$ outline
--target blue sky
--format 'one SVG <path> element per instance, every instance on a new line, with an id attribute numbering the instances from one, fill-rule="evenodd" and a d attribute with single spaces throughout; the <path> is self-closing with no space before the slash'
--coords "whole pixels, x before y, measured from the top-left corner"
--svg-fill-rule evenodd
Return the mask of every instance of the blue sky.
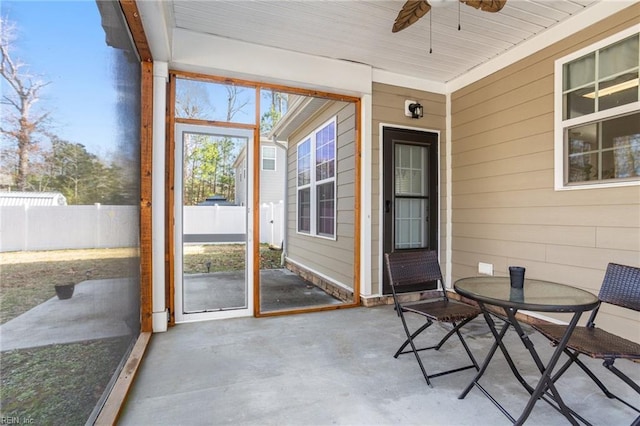
<path id="1" fill-rule="evenodd" d="M 51 83 L 41 92 L 41 100 L 37 103 L 38 107 L 52 112 L 52 129 L 60 138 L 85 145 L 90 152 L 103 155 L 110 153 L 117 145 L 114 134 L 109 130 L 116 128 L 115 101 L 116 93 L 112 86 L 110 48 L 106 45 L 96 4 L 93 0 L 70 1 L 12 1 L 0 0 L 0 14 L 16 24 L 16 40 L 11 54 L 14 61 L 19 60 L 28 65 L 29 73 Z M 3 81 L 3 92 L 7 88 Z"/>

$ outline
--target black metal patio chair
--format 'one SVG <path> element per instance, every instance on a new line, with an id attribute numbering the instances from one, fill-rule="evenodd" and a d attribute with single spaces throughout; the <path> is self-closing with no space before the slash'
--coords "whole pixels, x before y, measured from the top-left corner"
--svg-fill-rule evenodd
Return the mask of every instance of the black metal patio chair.
<path id="1" fill-rule="evenodd" d="M 608 398 L 616 399 L 639 413 L 640 409 L 614 395 L 578 357 L 580 353 L 596 359 L 603 359 L 603 366 L 613 373 L 640 394 L 640 385 L 614 366 L 614 362 L 618 359 L 640 360 L 640 344 L 631 341 L 596 327 L 595 322 L 598 311 L 602 303 L 607 303 L 640 312 L 640 268 L 611 263 L 609 262 L 599 294 L 600 305 L 593 310 L 586 325 L 575 328 L 564 351 L 569 358 L 552 379 L 555 383 L 573 363 L 578 365 L 597 385 Z M 539 331 L 556 345 L 564 334 L 565 325 L 547 324 L 533 324 L 533 327 Z M 640 415 L 633 424 L 640 424 Z"/>
<path id="2" fill-rule="evenodd" d="M 429 379 L 472 368 L 479 369 L 477 362 L 460 332 L 460 328 L 476 317 L 481 313 L 477 307 L 451 300 L 447 297 L 437 256 L 436 251 L 416 251 L 414 252 L 403 252 L 385 253 L 385 263 L 393 295 L 396 310 L 402 322 L 407 338 L 394 355 L 396 359 L 400 354 L 413 353 L 417 360 L 423 375 L 428 385 L 433 387 Z M 457 335 L 471 361 L 469 365 L 432 374 L 428 374 L 418 352 L 431 349 L 439 350 L 446 341 L 455 334 Z M 415 338 L 435 322 L 450 323 L 453 328 L 435 345 L 416 349 Z M 399 295 L 404 287 L 435 280 L 436 286 L 439 282 L 439 289 L 424 293 L 427 298 L 413 303 L 401 303 Z M 423 316 L 427 322 L 411 333 L 405 318 L 405 313 L 411 313 Z M 409 345 L 411 350 L 404 350 Z"/>

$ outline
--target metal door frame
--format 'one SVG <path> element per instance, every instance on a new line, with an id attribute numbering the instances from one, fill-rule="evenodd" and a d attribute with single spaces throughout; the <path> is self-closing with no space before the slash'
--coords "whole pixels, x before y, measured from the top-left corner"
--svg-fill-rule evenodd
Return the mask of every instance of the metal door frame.
<path id="1" fill-rule="evenodd" d="M 388 286 L 384 286 L 387 279 L 383 258 L 383 254 L 387 249 L 385 245 L 386 231 L 389 226 L 385 226 L 386 216 L 386 204 L 385 183 L 387 179 L 393 179 L 394 175 L 394 170 L 386 170 L 385 166 L 387 159 L 385 155 L 385 140 L 384 136 L 386 131 L 405 131 L 419 135 L 421 134 L 425 139 L 430 138 L 435 138 L 435 141 L 423 141 L 420 145 L 432 144 L 435 149 L 435 158 L 432 162 L 428 159 L 429 167 L 436 169 L 429 174 L 435 179 L 434 187 L 435 195 L 431 201 L 429 209 L 435 216 L 432 227 L 429 249 L 434 249 L 440 252 L 439 248 L 440 244 L 440 181 L 440 131 L 421 128 L 409 127 L 390 124 L 380 124 L 380 194 L 380 260 L 380 294 L 390 294 L 390 289 L 385 292 Z M 421 289 L 407 289 L 410 291 L 418 291 Z M 391 207 L 392 211 L 395 206 L 392 203 Z"/>
<path id="2" fill-rule="evenodd" d="M 246 220 L 246 252 L 245 269 L 246 307 L 237 309 L 227 309 L 208 312 L 184 313 L 183 288 L 183 200 L 182 194 L 183 188 L 183 132 L 247 138 L 246 157 L 247 164 L 246 195 L 247 200 L 253 200 L 253 193 L 254 189 L 252 185 L 254 171 L 252 166 L 254 154 L 254 149 L 253 145 L 254 133 L 251 129 L 177 123 L 175 127 L 175 172 L 174 181 L 175 201 L 174 206 L 175 222 L 174 226 L 175 262 L 174 268 L 175 318 L 176 323 L 182 323 L 216 319 L 253 316 L 254 308 L 253 247 L 253 203 L 247 203 Z"/>

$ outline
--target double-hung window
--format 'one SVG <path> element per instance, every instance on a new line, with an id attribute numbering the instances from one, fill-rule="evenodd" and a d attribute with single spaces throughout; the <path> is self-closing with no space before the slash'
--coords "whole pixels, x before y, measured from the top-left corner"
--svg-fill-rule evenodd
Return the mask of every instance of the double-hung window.
<path id="1" fill-rule="evenodd" d="M 269 171 L 276 171 L 276 148 L 272 146 L 262 146 L 262 170 Z"/>
<path id="2" fill-rule="evenodd" d="M 335 238 L 336 216 L 336 121 L 335 116 L 297 144 L 297 229 L 299 233 L 330 238 Z"/>
<path id="3" fill-rule="evenodd" d="M 638 27 L 636 26 L 556 61 L 555 68 L 556 87 L 555 92 L 555 113 L 556 189 L 580 188 L 640 184 L 640 115 L 639 68 L 640 48 Z"/>

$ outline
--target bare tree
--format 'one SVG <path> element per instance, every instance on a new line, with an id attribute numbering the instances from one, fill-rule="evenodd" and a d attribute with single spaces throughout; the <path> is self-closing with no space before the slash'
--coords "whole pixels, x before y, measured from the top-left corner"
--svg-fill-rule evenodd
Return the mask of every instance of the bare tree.
<path id="1" fill-rule="evenodd" d="M 38 133 L 46 134 L 45 124 L 50 112 L 34 113 L 33 107 L 40 97 L 40 91 L 50 83 L 36 79 L 25 70 L 25 64 L 11 58 L 10 51 L 15 38 L 15 24 L 0 16 L 0 74 L 11 89 L 10 91 L 3 90 L 0 103 L 7 105 L 10 112 L 2 113 L 2 122 L 0 126 L 0 133 L 13 140 L 17 143 L 17 162 L 16 185 L 19 190 L 25 190 L 27 186 L 27 178 L 29 171 L 29 157 L 31 152 L 37 148 L 37 140 L 34 136 Z"/>
<path id="2" fill-rule="evenodd" d="M 227 114 L 226 121 L 231 122 L 236 113 L 242 110 L 249 104 L 249 98 L 241 99 L 239 97 L 241 93 L 238 86 L 232 85 L 227 85 L 226 88 L 228 97 L 227 100 Z"/>

